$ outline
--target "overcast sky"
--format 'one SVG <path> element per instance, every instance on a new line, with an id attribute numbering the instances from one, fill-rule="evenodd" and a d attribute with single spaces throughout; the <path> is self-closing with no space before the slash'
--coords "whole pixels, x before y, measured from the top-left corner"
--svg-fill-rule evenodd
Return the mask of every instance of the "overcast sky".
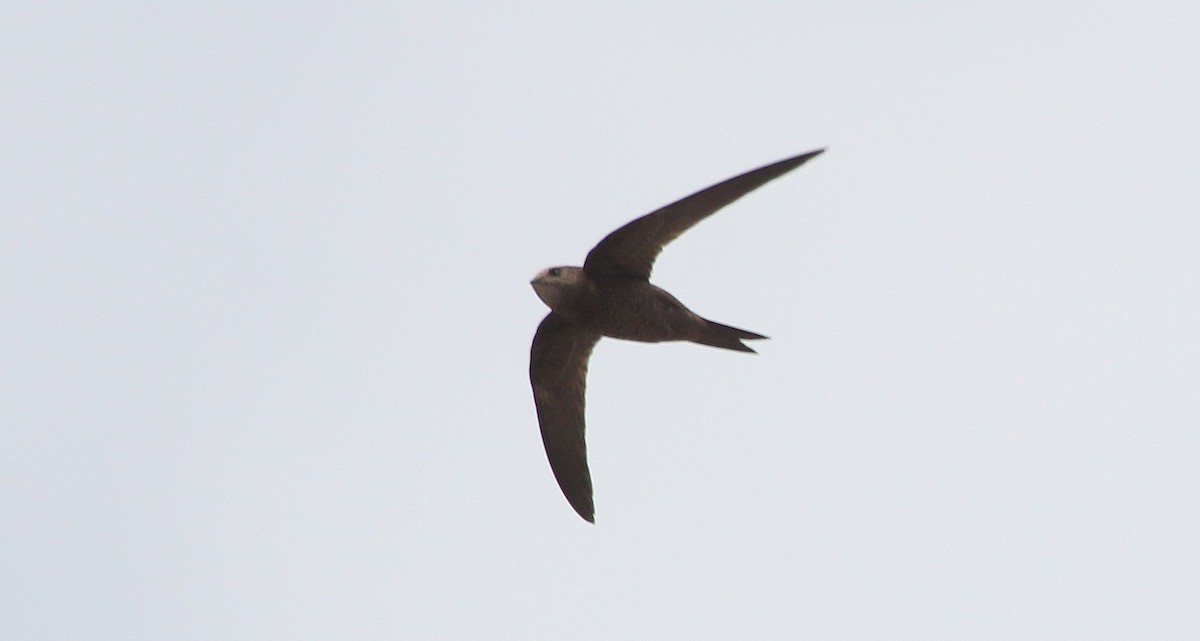
<path id="1" fill-rule="evenodd" d="M 8 3 L 0 17 L 0 638 L 17 640 L 578 639 L 1200 639 L 1200 60 L 1200 5 L 1184 2 L 1020 2 L 1001 10 L 961 3 L 649 3 L 564 8 L 561 3 L 397 3 Z M 527 283 L 544 266 L 579 263 L 597 240 L 626 221 L 730 175 L 825 145 L 830 151 L 698 225 L 662 253 L 653 278 L 701 315 L 771 336 L 755 356 L 692 345 L 601 341 L 591 360 L 587 424 L 598 520 L 585 524 L 561 497 L 543 454 L 526 373 L 530 337 L 546 310 Z"/>

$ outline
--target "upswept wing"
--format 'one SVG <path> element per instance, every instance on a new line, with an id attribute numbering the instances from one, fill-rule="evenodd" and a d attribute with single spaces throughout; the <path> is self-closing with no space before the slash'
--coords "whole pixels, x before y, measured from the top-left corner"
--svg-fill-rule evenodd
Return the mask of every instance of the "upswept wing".
<path id="1" fill-rule="evenodd" d="M 664 246 L 703 219 L 762 185 L 798 167 L 825 150 L 819 149 L 770 164 L 750 171 L 716 184 L 634 220 L 609 234 L 589 252 L 583 267 L 591 275 L 619 275 L 648 280 L 655 260 Z"/>
<path id="2" fill-rule="evenodd" d="M 589 522 L 594 522 L 593 490 L 587 461 L 585 435 L 585 391 L 588 360 L 601 335 L 582 330 L 552 311 L 541 322 L 533 339 L 530 361 L 530 378 L 544 446 L 551 468 L 564 495 L 579 515 Z"/>

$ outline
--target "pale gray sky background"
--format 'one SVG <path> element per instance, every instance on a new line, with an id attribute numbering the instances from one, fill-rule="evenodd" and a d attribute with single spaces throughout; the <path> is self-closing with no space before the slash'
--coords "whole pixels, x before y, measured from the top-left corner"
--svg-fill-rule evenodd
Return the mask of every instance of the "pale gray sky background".
<path id="1" fill-rule="evenodd" d="M 331 639 L 1200 639 L 1200 84 L 1200 4 L 1179 2 L 1015 2 L 1000 10 L 973 3 L 622 3 L 566 9 L 559 3 L 204 3 L 9 3 L 0 13 L 0 604 L 2 639 L 326 640 Z M 830 152 L 709 219 L 665 250 L 654 277 L 702 315 L 772 336 L 755 356 L 693 346 L 601 342 L 592 360 L 588 419 L 598 524 L 585 525 L 560 495 L 543 456 L 526 375 L 529 340 L 545 310 L 527 280 L 549 264 L 577 264 L 601 236 L 639 214 L 749 168 L 822 145 Z"/>

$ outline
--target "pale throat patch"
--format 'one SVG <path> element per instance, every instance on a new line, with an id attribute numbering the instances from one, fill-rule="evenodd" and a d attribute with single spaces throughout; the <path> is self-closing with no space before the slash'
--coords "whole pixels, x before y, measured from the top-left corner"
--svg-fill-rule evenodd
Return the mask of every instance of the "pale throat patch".
<path id="1" fill-rule="evenodd" d="M 569 291 L 582 281 L 583 273 L 582 269 L 575 267 L 554 267 L 540 271 L 531 282 L 531 285 L 540 299 L 553 310 L 566 300 Z"/>

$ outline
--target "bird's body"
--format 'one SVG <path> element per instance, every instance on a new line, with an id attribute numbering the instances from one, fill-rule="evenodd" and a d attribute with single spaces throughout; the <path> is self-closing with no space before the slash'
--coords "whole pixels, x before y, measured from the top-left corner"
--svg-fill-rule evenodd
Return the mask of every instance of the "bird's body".
<path id="1" fill-rule="evenodd" d="M 633 221 L 609 234 L 589 253 L 582 267 L 561 266 L 543 270 L 530 282 L 535 291 L 551 310 L 538 327 L 531 350 L 530 376 L 543 441 L 551 467 L 564 494 L 581 517 L 594 521 L 591 479 L 586 457 L 584 410 L 587 364 L 592 350 L 602 336 L 644 342 L 686 341 L 743 352 L 755 351 L 742 342 L 767 337 L 711 321 L 692 312 L 674 296 L 648 281 L 653 264 L 662 247 L 704 218 L 761 185 L 797 167 L 824 151 L 817 150 L 758 168 L 712 186 Z"/>
<path id="2" fill-rule="evenodd" d="M 553 311 L 582 329 L 606 337 L 643 342 L 688 341 L 742 351 L 753 351 L 739 339 L 761 339 L 765 336 L 715 323 L 695 314 L 670 293 L 644 280 L 626 277 L 589 277 L 582 268 L 558 267 L 544 270 L 531 282 L 537 294 Z"/>

